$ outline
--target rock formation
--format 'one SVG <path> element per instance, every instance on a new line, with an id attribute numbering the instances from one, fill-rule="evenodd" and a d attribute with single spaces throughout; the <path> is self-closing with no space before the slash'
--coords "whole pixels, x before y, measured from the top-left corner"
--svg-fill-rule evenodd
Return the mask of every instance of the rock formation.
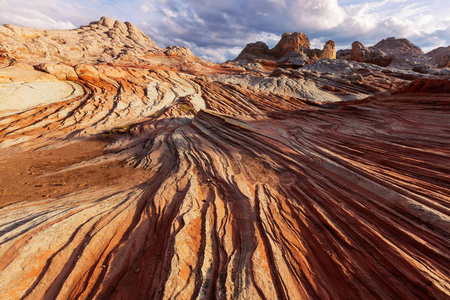
<path id="1" fill-rule="evenodd" d="M 281 38 L 277 45 L 269 52 L 276 57 L 280 57 L 290 53 L 290 52 L 299 53 L 303 52 L 305 50 L 310 50 L 310 42 L 307 36 L 302 33 L 296 32 L 292 33 L 284 33 Z"/>
<path id="2" fill-rule="evenodd" d="M 323 50 L 315 49 L 310 49 L 310 42 L 308 38 L 305 34 L 297 32 L 293 33 L 284 33 L 278 43 L 273 49 L 269 49 L 265 43 L 260 41 L 248 44 L 246 46 L 234 61 L 243 63 L 254 62 L 258 62 L 264 65 L 274 65 L 286 67 L 291 66 L 303 66 L 311 61 L 323 58 L 328 58 L 332 59 L 336 58 L 336 51 L 334 41 L 328 41 L 324 46 Z"/>
<path id="3" fill-rule="evenodd" d="M 153 41 L 134 25 L 128 22 L 123 23 L 103 16 L 98 22 L 93 22 L 74 30 L 43 30 L 24 28 L 12 25 L 6 25 L 0 26 L 0 63 L 10 63 L 16 60 L 33 64 L 37 62 L 51 64 L 49 65 L 59 64 L 56 68 L 66 68 L 64 64 L 71 66 L 80 63 L 111 63 L 125 65 L 150 65 L 171 68 L 175 65 L 180 69 L 187 70 L 191 69 L 202 70 L 210 68 L 212 64 L 197 57 L 184 47 L 168 47 L 164 49 L 157 47 Z M 47 65 L 47 68 L 55 68 Z"/>
<path id="4" fill-rule="evenodd" d="M 409 70 L 386 68 L 368 63 L 325 58 L 314 61 L 296 70 L 268 65 L 263 69 L 226 68 L 199 60 L 185 48 L 159 49 L 134 26 L 104 18 L 74 31 L 40 31 L 15 27 L 14 32 L 34 34 L 27 40 L 0 27 L 4 60 L 0 64 L 0 299 L 412 299 L 447 299 L 450 295 L 450 222 L 449 149 L 450 79 L 445 73 L 425 74 Z M 69 56 L 64 47 L 41 56 L 30 44 L 51 45 L 58 35 L 63 39 L 74 32 L 82 32 L 68 43 L 92 45 Z M 267 50 L 263 44 L 255 44 L 246 51 L 256 56 Z M 280 46 L 277 51 L 283 56 L 290 51 Z M 334 48 L 329 41 L 324 49 Z M 300 41 L 301 34 L 290 41 Z"/>
<path id="5" fill-rule="evenodd" d="M 366 47 L 361 43 L 357 41 L 353 42 L 351 50 L 341 50 L 337 52 L 337 58 L 374 64 L 384 67 L 389 66 L 402 69 L 420 70 L 424 74 L 430 71 L 435 74 L 434 68 L 445 68 L 449 67 L 450 55 L 449 47 L 446 48 L 442 47 L 434 50 L 426 54 L 418 47 L 406 39 L 397 39 L 392 37 L 380 41 L 375 45 L 371 47 Z"/>
<path id="6" fill-rule="evenodd" d="M 440 47 L 431 51 L 425 55 L 431 58 L 429 62 L 433 65 L 437 66 L 439 68 L 449 68 L 450 66 L 450 46 L 446 47 Z"/>
<path id="7" fill-rule="evenodd" d="M 378 65 L 383 67 L 387 67 L 393 62 L 393 58 L 382 51 L 378 49 L 370 49 L 365 47 L 361 42 L 355 41 L 352 45 L 350 56 L 350 60 L 358 62 L 364 62 Z"/>
<path id="8" fill-rule="evenodd" d="M 322 51 L 322 55 L 320 57 L 321 59 L 325 58 L 332 59 L 336 59 L 336 51 L 335 42 L 331 40 L 330 40 L 325 43 L 325 44 Z"/>
<path id="9" fill-rule="evenodd" d="M 42 30 L 23 28 L 12 25 L 6 25 L 0 26 L 0 31 L 2 50 L 8 52 L 16 57 L 37 58 L 45 58 L 51 62 L 68 60 L 73 61 L 91 62 L 100 61 L 109 62 L 116 58 L 121 54 L 134 55 L 142 54 L 148 51 L 158 51 L 159 49 L 150 38 L 145 35 L 131 23 L 124 23 L 105 17 L 103 17 L 100 21 L 91 23 L 87 26 L 83 26 L 79 29 L 63 31 L 59 30 Z"/>

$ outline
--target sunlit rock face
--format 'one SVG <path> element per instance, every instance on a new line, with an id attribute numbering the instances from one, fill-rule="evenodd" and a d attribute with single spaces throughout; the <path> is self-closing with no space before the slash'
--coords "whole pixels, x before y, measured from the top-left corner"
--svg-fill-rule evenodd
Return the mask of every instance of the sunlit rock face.
<path id="1" fill-rule="evenodd" d="M 311 49 L 310 41 L 306 35 L 298 32 L 292 33 L 284 33 L 278 43 L 273 49 L 269 49 L 267 45 L 263 42 L 259 41 L 255 43 L 251 43 L 246 45 L 234 62 L 244 65 L 256 62 L 265 65 L 274 65 L 284 67 L 296 67 L 303 66 L 312 61 L 324 58 L 335 59 L 336 57 L 336 50 L 334 41 L 328 41 L 324 46 L 323 50 L 317 49 Z"/>
<path id="2" fill-rule="evenodd" d="M 330 40 L 326 42 L 322 51 L 321 59 L 325 58 L 332 59 L 336 59 L 336 51 L 335 42 L 331 40 Z"/>
<path id="3" fill-rule="evenodd" d="M 447 299 L 450 295 L 449 149 L 450 80 L 441 69 L 436 75 L 338 59 L 320 59 L 296 69 L 249 65 L 244 70 L 235 65 L 218 65 L 198 59 L 186 48 L 172 47 L 148 53 L 155 46 L 132 25 L 105 18 L 86 27 L 123 33 L 137 44 L 127 50 L 140 53 L 115 56 L 108 62 L 99 55 L 81 51 L 72 59 L 41 56 L 19 50 L 22 44 L 0 31 L 4 55 L 0 71 L 0 299 L 418 299 Z M 123 43 L 110 41 L 111 53 L 123 51 Z M 65 36 L 72 31 L 46 31 L 48 36 Z M 37 35 L 22 43 L 47 43 Z M 95 33 L 88 40 L 106 45 Z M 137 41 L 146 41 L 147 46 L 140 48 Z M 17 32 L 35 30 L 15 28 Z"/>

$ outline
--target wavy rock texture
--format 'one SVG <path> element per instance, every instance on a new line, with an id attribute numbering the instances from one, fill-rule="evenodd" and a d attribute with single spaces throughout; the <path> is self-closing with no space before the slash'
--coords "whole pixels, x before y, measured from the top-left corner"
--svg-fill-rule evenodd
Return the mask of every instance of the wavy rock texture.
<path id="1" fill-rule="evenodd" d="M 54 76 L 53 84 L 69 82 L 81 90 L 70 99 L 52 100 L 0 116 L 0 172 L 9 176 L 0 176 L 1 195 L 0 224 L 0 299 L 386 299 L 447 299 L 450 295 L 449 144 L 450 80 L 361 63 L 330 60 L 317 61 L 297 70 L 278 69 L 270 74 L 243 74 L 214 65 L 178 72 L 185 62 L 172 61 L 170 67 L 97 63 L 44 65 L 38 59 L 33 77 Z M 17 83 L 8 82 L 1 85 L 8 88 Z"/>

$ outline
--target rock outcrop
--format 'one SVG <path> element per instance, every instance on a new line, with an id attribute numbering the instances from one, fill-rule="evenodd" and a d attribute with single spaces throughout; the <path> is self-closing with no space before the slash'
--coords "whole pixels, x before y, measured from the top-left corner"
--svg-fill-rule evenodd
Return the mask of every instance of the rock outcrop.
<path id="1" fill-rule="evenodd" d="M 140 43 L 151 43 L 130 25 L 120 26 L 114 20 L 103 18 L 87 27 L 132 32 L 138 37 L 126 38 L 137 58 L 113 55 L 109 64 L 100 59 L 105 52 L 81 52 L 75 57 L 39 56 L 13 38 L 2 36 L 5 59 L 0 67 L 0 263 L 0 299 L 446 299 L 450 296 L 449 240 L 450 224 L 449 147 L 450 81 L 448 77 L 378 66 L 370 63 L 330 59 L 316 60 L 298 69 L 272 67 L 269 73 L 264 70 L 224 68 L 198 60 L 185 48 L 170 47 L 148 54 Z M 91 37 L 95 49 L 106 49 L 95 33 Z M 66 36 L 71 31 L 47 31 L 47 37 Z M 259 55 L 266 50 L 261 43 L 248 48 Z M 122 49 L 121 42 L 110 39 L 112 52 Z M 293 49 L 278 47 L 282 57 Z M 80 43 L 88 37 L 80 34 Z M 334 48 L 330 41 L 324 48 Z M 290 41 L 300 41 L 300 35 Z"/>
<path id="2" fill-rule="evenodd" d="M 358 62 L 364 62 L 378 65 L 383 67 L 387 67 L 393 62 L 393 58 L 382 51 L 376 48 L 372 49 L 367 48 L 361 43 L 356 41 L 352 44 L 352 48 L 350 54 L 350 60 Z"/>
<path id="3" fill-rule="evenodd" d="M 45 68 L 65 68 L 64 64 L 71 66 L 78 63 L 113 63 L 117 65 L 152 66 L 150 65 L 166 68 L 172 68 L 176 66 L 178 70 L 193 71 L 198 71 L 211 68 L 215 68 L 212 63 L 205 61 L 192 54 L 188 48 L 172 46 L 161 48 L 157 47 L 153 41 L 134 25 L 128 22 L 122 22 L 103 16 L 100 20 L 73 30 L 44 30 L 25 28 L 12 25 L 0 25 L 0 64 L 8 65 L 16 60 L 36 64 L 47 64 Z M 61 72 L 58 77 L 64 76 Z"/>
<path id="4" fill-rule="evenodd" d="M 18 27 L 13 25 L 6 25 L 0 26 L 0 40 L 1 42 L 0 51 L 6 51 L 12 56 L 20 58 L 39 58 L 51 62 L 68 60 L 72 61 L 93 62 L 98 61 L 109 62 L 116 59 L 121 55 L 141 55 L 147 52 L 160 50 L 151 39 L 135 26 L 128 22 L 123 23 L 103 16 L 100 21 L 91 23 L 78 29 L 65 31 L 59 30 L 42 30 Z"/>
<path id="5" fill-rule="evenodd" d="M 323 58 L 328 58 L 332 59 L 336 58 L 336 49 L 333 41 L 328 41 L 324 46 L 323 50 L 315 49 L 310 49 L 310 42 L 308 38 L 305 34 L 297 32 L 291 33 L 284 33 L 278 43 L 273 49 L 269 49 L 265 43 L 260 41 L 248 44 L 246 46 L 234 61 L 243 63 L 256 62 L 266 65 L 274 65 L 286 67 L 291 66 L 302 66 L 312 61 Z"/>
<path id="6" fill-rule="evenodd" d="M 375 45 L 371 47 L 366 47 L 361 43 L 357 41 L 353 42 L 351 50 L 341 50 L 337 52 L 337 58 L 342 59 L 375 64 L 384 67 L 389 66 L 402 69 L 419 70 L 423 73 L 427 73 L 430 69 L 432 73 L 437 73 L 432 69 L 439 68 L 445 68 L 449 67 L 450 52 L 449 47 L 446 48 L 442 47 L 434 50 L 426 54 L 417 46 L 406 39 L 397 39 L 392 37 L 380 41 Z"/>
<path id="7" fill-rule="evenodd" d="M 270 54 L 276 57 L 280 57 L 294 53 L 297 54 L 310 49 L 310 42 L 308 38 L 305 34 L 297 32 L 291 33 L 284 33 L 281 38 L 277 45 L 272 49 L 271 48 Z"/>
<path id="8" fill-rule="evenodd" d="M 322 51 L 322 55 L 320 57 L 321 59 L 325 58 L 332 59 L 336 59 L 336 51 L 335 42 L 331 40 L 330 40 L 325 43 L 325 44 Z"/>
<path id="9" fill-rule="evenodd" d="M 431 51 L 425 55 L 431 58 L 429 62 L 429 63 L 438 67 L 439 68 L 450 68 L 450 46 L 446 47 L 440 47 Z"/>

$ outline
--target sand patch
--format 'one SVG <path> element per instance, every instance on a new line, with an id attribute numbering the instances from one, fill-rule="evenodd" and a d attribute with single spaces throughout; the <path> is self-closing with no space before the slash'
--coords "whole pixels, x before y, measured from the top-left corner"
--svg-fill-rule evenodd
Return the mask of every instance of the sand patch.
<path id="1" fill-rule="evenodd" d="M 149 172 L 127 166 L 125 160 L 108 161 L 90 166 L 90 164 L 73 170 L 58 172 L 58 171 L 105 154 L 103 149 L 108 144 L 109 140 L 93 139 L 77 141 L 60 148 L 45 150 L 31 150 L 14 154 L 0 158 L 0 208 L 10 204 L 22 201 L 36 201 L 50 197 L 55 198 L 70 193 L 95 187 L 99 189 L 110 186 L 137 186 L 149 178 Z"/>

